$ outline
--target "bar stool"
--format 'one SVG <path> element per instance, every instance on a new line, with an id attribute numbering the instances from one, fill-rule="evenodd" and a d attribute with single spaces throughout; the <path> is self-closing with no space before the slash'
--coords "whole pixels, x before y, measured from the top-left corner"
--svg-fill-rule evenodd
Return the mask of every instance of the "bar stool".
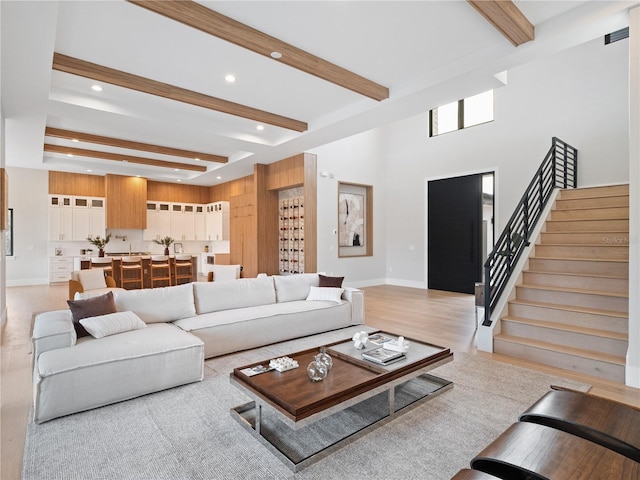
<path id="1" fill-rule="evenodd" d="M 169 256 L 163 255 L 157 255 L 151 257 L 150 266 L 150 273 L 151 287 L 154 288 L 156 282 L 160 282 L 167 281 L 167 286 L 171 286 L 171 270 L 169 260 Z"/>
<path id="2" fill-rule="evenodd" d="M 143 287 L 143 270 L 141 257 L 122 257 L 120 267 L 121 287 L 125 289 L 125 285 L 130 283 L 137 284 L 141 290 Z"/>
<path id="3" fill-rule="evenodd" d="M 186 279 L 189 281 L 184 283 L 192 282 L 193 278 L 193 268 L 192 259 L 191 255 L 176 255 L 174 263 L 174 284 L 179 285 L 181 279 Z"/>
<path id="4" fill-rule="evenodd" d="M 105 276 L 109 276 L 114 278 L 113 259 L 104 257 L 92 257 L 90 260 L 90 268 L 92 269 L 96 268 L 101 268 L 104 272 Z"/>

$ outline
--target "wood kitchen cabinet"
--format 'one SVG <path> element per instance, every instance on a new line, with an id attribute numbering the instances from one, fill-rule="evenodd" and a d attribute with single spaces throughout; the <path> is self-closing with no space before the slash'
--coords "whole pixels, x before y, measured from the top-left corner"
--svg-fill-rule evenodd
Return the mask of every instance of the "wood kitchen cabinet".
<path id="1" fill-rule="evenodd" d="M 121 229 L 143 229 L 147 228 L 147 179 L 139 177 L 130 177 L 118 175 L 107 174 L 105 182 L 106 197 L 108 200 L 106 204 L 106 228 Z"/>

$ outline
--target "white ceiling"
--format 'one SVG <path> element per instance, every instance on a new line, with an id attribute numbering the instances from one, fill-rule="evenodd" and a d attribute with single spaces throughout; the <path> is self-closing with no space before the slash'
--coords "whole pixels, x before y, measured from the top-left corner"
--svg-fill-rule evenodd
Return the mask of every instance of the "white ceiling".
<path id="1" fill-rule="evenodd" d="M 390 98 L 378 102 L 124 1 L 4 1 L 0 2 L 2 27 L 1 103 L 6 120 L 6 165 L 85 173 L 139 175 L 155 180 L 211 185 L 252 173 L 254 163 L 270 163 L 327 143 L 425 111 L 430 108 L 501 84 L 493 76 L 504 70 L 572 46 L 628 25 L 626 10 L 637 2 L 517 1 L 516 5 L 536 27 L 536 40 L 516 48 L 464 1 L 202 1 L 203 5 L 383 85 L 390 89 Z M 309 123 L 307 131 L 300 133 L 266 124 L 263 131 L 256 130 L 257 122 L 103 83 L 99 94 L 89 89 L 96 81 L 50 69 L 55 52 Z M 231 160 L 225 165 L 68 141 L 43 136 L 46 126 L 225 156 Z M 155 167 L 42 152 L 44 143 L 105 151 L 209 166 L 206 173 Z M 234 85 L 224 81 L 227 73 L 237 76 Z"/>

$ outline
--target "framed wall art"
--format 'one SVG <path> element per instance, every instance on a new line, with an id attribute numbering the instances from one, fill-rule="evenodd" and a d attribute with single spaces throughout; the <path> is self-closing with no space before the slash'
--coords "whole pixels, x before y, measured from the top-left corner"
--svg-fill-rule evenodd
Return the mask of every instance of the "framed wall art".
<path id="1" fill-rule="evenodd" d="M 339 257 L 364 256 L 369 256 L 373 254 L 372 241 L 372 187 L 368 185 L 353 184 L 340 182 L 338 186 L 338 239 Z"/>

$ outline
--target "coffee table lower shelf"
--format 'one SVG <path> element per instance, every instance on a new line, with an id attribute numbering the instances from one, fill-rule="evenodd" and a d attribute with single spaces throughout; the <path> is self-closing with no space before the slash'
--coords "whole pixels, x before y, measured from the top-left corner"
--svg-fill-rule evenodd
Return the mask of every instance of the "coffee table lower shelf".
<path id="1" fill-rule="evenodd" d="M 424 373 L 407 381 L 390 384 L 382 391 L 378 390 L 366 398 L 332 414 L 300 428 L 292 428 L 280 415 L 267 405 L 263 405 L 257 400 L 232 408 L 230 413 L 236 421 L 294 472 L 298 471 L 312 464 L 370 432 L 384 425 L 398 416 L 411 410 L 453 387 L 453 382 L 428 374 Z"/>

